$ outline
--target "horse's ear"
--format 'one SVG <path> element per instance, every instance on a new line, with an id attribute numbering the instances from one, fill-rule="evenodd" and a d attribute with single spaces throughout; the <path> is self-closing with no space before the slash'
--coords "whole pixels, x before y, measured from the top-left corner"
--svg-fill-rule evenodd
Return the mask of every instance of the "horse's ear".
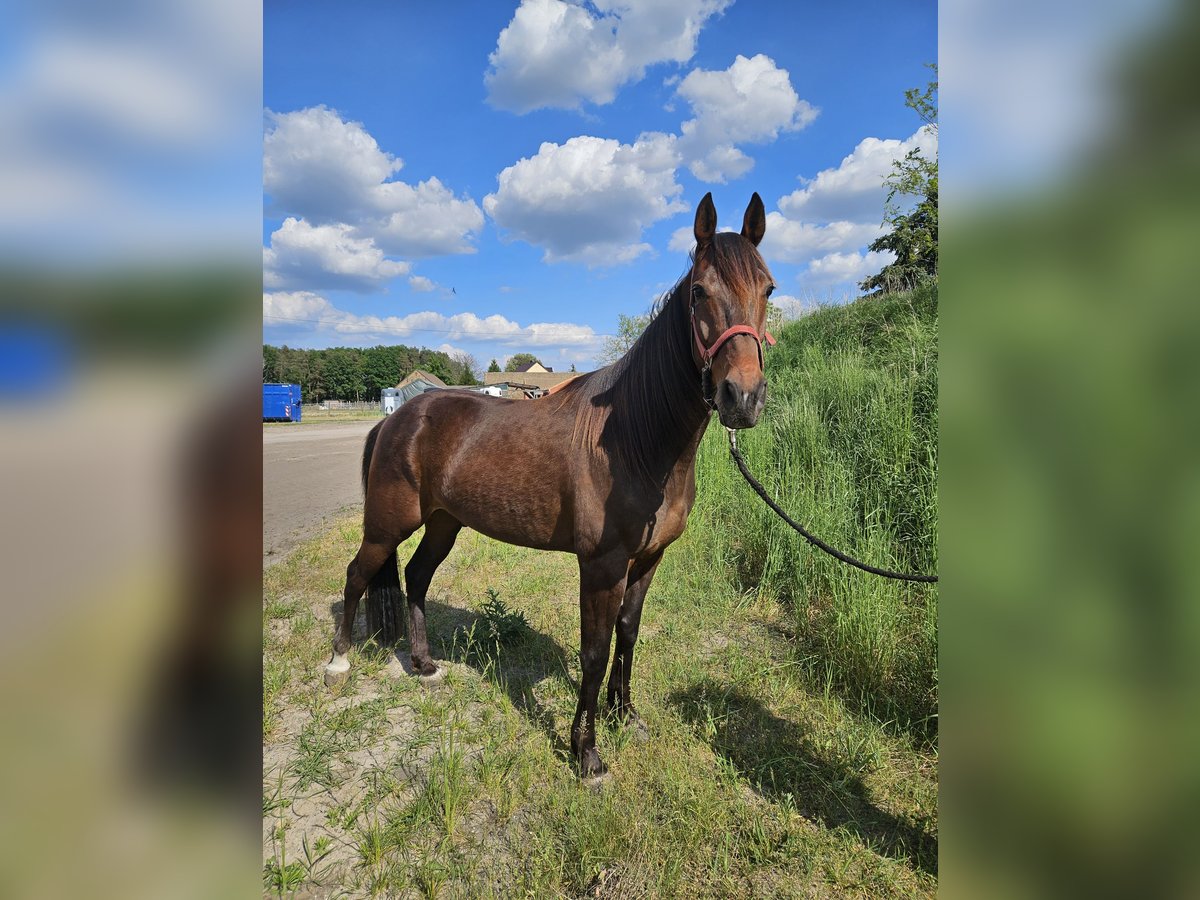
<path id="1" fill-rule="evenodd" d="M 758 193 L 754 192 L 745 213 L 741 235 L 750 240 L 755 246 L 759 244 L 765 233 L 766 226 L 764 205 Z"/>
<path id="2" fill-rule="evenodd" d="M 694 234 L 698 250 L 711 241 L 716 231 L 717 215 L 710 191 L 704 197 L 698 206 L 694 226 Z"/>

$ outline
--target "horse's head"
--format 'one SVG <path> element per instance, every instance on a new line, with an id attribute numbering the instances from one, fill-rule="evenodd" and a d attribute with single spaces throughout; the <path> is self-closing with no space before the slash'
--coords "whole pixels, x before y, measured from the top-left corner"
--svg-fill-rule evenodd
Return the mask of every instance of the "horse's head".
<path id="1" fill-rule="evenodd" d="M 729 428 L 747 428 L 755 426 L 766 400 L 766 382 L 763 371 L 762 341 L 775 342 L 765 329 L 767 299 L 775 287 L 771 275 L 757 248 L 765 232 L 765 210 L 760 196 L 755 192 L 745 212 L 741 234 L 716 233 L 717 216 L 710 192 L 703 198 L 697 210 L 694 228 L 696 246 L 690 278 L 693 355 L 702 374 L 702 387 L 706 399 L 716 410 L 723 425 Z"/>

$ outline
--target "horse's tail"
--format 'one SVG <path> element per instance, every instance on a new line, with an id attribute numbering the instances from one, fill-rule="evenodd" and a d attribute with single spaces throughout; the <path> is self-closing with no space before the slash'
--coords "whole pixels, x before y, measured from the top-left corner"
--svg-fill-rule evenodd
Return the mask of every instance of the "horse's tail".
<path id="1" fill-rule="evenodd" d="M 381 427 L 386 419 L 383 419 L 370 430 L 365 440 L 361 470 L 361 475 L 364 494 L 366 493 L 368 485 L 368 478 L 371 460 Z"/>
<path id="2" fill-rule="evenodd" d="M 400 611 L 404 602 L 404 596 L 399 577 L 397 554 L 394 550 L 368 584 L 366 607 L 369 633 L 375 636 L 380 643 L 386 646 L 394 644 L 398 637 L 398 626 Z M 365 495 L 368 489 L 368 478 L 371 460 L 381 427 L 385 419 L 371 429 L 365 441 L 362 463 L 362 480 Z"/>

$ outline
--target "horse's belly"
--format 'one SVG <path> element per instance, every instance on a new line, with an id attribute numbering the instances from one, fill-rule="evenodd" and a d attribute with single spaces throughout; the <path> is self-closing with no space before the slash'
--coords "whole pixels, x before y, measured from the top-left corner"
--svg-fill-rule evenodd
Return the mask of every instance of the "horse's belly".
<path id="1" fill-rule="evenodd" d="M 457 483 L 447 487 L 438 504 L 466 526 L 496 540 L 537 549 L 569 550 L 573 548 L 573 524 L 560 493 L 548 484 L 533 485 L 522 483 L 522 478 L 490 480 L 480 483 Z"/>
<path id="2" fill-rule="evenodd" d="M 573 551 L 572 542 L 551 530 L 538 529 L 511 522 L 487 521 L 468 521 L 463 524 L 491 538 L 502 542 L 540 550 L 550 550 Z"/>

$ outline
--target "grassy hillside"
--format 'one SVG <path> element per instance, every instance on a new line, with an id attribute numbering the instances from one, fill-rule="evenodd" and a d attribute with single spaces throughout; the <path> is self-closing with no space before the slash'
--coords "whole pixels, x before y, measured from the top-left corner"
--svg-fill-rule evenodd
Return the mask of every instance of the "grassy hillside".
<path id="1" fill-rule="evenodd" d="M 337 524 L 264 573 L 264 888 L 276 895 L 426 897 L 932 897 L 937 891 L 938 828 L 936 722 L 935 590 L 880 581 L 818 555 L 773 518 L 729 461 L 723 429 L 712 428 L 699 459 L 699 497 L 687 533 L 666 555 L 646 602 L 632 680 L 633 699 L 650 729 L 648 742 L 605 723 L 596 743 L 614 778 L 601 792 L 582 788 L 573 771 L 567 742 L 580 676 L 577 572 L 574 557 L 511 547 L 465 531 L 432 583 L 427 608 L 431 648 L 448 674 L 436 688 L 425 688 L 403 671 L 404 657 L 364 641 L 351 650 L 351 680 L 333 692 L 322 681 L 346 566 L 362 536 L 356 515 Z M 936 295 L 930 293 L 825 311 L 788 327 L 769 356 L 770 397 L 765 421 L 741 439 L 751 467 L 794 514 L 836 545 L 871 561 L 929 570 L 935 567 Z M 498 607 L 492 593 L 529 623 L 523 626 Z M 399 550 L 403 560 L 415 549 L 419 533 Z"/>
<path id="2" fill-rule="evenodd" d="M 738 438 L 751 471 L 794 518 L 832 546 L 874 565 L 911 572 L 937 573 L 937 290 L 935 286 L 893 297 L 828 308 L 787 326 L 767 356 L 769 395 L 763 422 Z M 696 540 L 688 548 L 715 563 L 710 568 L 741 591 L 757 591 L 785 602 L 793 614 L 797 662 L 820 684 L 828 683 L 873 716 L 923 734 L 936 730 L 937 682 L 937 586 L 888 581 L 853 569 L 809 546 L 755 496 L 730 461 L 725 430 L 714 426 L 706 437 L 698 465 L 698 502 L 689 526 Z"/>

